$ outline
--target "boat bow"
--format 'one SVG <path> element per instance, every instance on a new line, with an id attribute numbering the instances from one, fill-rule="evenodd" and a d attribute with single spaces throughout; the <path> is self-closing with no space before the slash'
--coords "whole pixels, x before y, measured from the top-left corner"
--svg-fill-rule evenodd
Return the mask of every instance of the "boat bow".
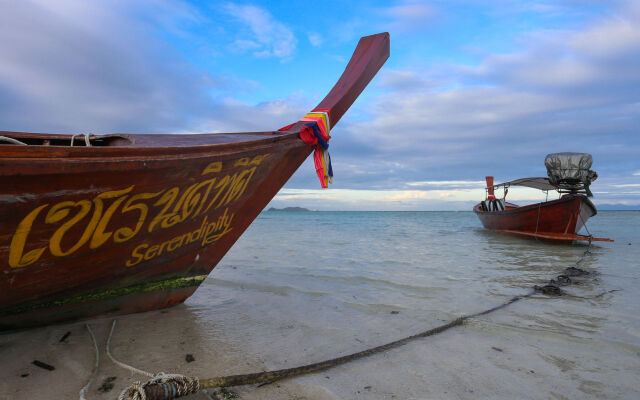
<path id="1" fill-rule="evenodd" d="M 0 132 L 0 158 L 0 299 L 0 330 L 34 326 L 110 313 L 118 314 L 144 311 L 176 305 L 188 298 L 313 150 L 322 153 L 313 137 L 327 141 L 331 130 L 389 57 L 389 34 L 383 33 L 362 38 L 341 77 L 326 97 L 305 117 L 280 131 L 189 135 L 69 135 L 15 132 Z"/>

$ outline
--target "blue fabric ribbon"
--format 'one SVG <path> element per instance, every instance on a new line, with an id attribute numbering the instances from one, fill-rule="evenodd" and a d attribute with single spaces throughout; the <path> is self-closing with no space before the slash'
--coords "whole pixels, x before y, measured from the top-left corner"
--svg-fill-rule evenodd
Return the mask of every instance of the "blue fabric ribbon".
<path id="1" fill-rule="evenodd" d="M 316 122 L 306 123 L 305 125 L 312 128 L 314 132 L 314 133 L 318 139 L 319 143 L 322 147 L 322 148 L 326 150 L 329 146 L 328 142 L 324 140 L 322 136 L 318 126 Z"/>

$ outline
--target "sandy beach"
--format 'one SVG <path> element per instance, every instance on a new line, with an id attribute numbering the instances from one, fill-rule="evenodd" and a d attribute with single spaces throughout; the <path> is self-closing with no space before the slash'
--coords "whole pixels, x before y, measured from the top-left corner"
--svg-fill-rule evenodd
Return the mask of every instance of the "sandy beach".
<path id="1" fill-rule="evenodd" d="M 632 398 L 637 394 L 633 386 L 638 366 L 636 350 L 619 345 L 621 352 L 628 354 L 607 370 L 601 362 L 609 357 L 606 349 L 588 349 L 589 357 L 583 356 L 588 340 L 577 340 L 567 343 L 562 333 L 531 334 L 526 328 L 505 330 L 500 327 L 500 315 L 475 320 L 434 337 L 420 339 L 399 348 L 318 373 L 261 386 L 249 385 L 230 389 L 241 399 L 435 399 L 519 398 L 523 399 Z M 111 350 L 116 359 L 146 371 L 180 373 L 204 378 L 291 367 L 353 352 L 409 333 L 393 324 L 394 314 L 383 315 L 379 320 L 348 328 L 336 311 L 295 310 L 271 332 L 263 332 L 269 340 L 257 338 L 261 332 L 251 332 L 243 337 L 236 328 L 221 324 L 200 324 L 198 312 L 188 305 L 181 305 L 169 310 L 119 317 L 112 340 Z M 4 335 L 0 339 L 0 359 L 4 360 L 0 373 L 0 399 L 78 399 L 80 389 L 89 381 L 95 361 L 92 341 L 84 323 L 74 323 Z M 111 326 L 111 318 L 88 321 L 100 346 L 100 369 L 87 394 L 86 399 L 114 399 L 126 385 L 145 378 L 113 364 L 105 355 L 105 341 Z M 56 367 L 53 372 L 31 364 L 35 359 Z M 344 328 L 339 330 L 323 324 L 335 317 Z M 195 399 L 217 398 L 200 393 L 189 397 Z M 227 316 L 224 321 L 243 319 L 241 315 Z M 194 355 L 194 362 L 186 362 L 186 354 Z M 606 388 L 599 381 L 603 379 L 611 383 Z M 260 327 L 266 321 L 253 321 Z M 264 319 L 275 317 L 267 312 Z M 63 343 L 59 340 L 70 332 Z"/>
<path id="2" fill-rule="evenodd" d="M 479 321 L 430 338 L 418 340 L 401 348 L 319 373 L 258 387 L 254 385 L 231 389 L 242 399 L 366 399 L 511 398 L 580 398 L 590 393 L 589 382 L 584 382 L 576 389 L 568 388 L 563 376 L 548 368 L 544 361 L 534 361 L 517 335 L 494 337 L 489 323 Z M 242 339 L 220 340 L 214 328 L 207 334 L 190 319 L 188 306 L 179 306 L 171 310 L 119 318 L 112 341 L 112 350 L 114 357 L 133 366 L 150 371 L 177 372 L 192 376 L 207 377 L 258 371 L 270 368 L 285 368 L 331 356 L 330 350 L 348 347 L 343 345 L 330 346 L 325 337 L 282 332 L 282 340 L 272 348 L 263 350 L 269 357 L 265 359 L 241 350 Z M 1 360 L 11 360 L 11 366 L 4 365 L 0 374 L 2 399 L 78 398 L 79 390 L 89 381 L 95 360 L 92 342 L 83 322 L 12 334 L 2 337 Z M 111 325 L 111 319 L 89 321 L 101 347 L 99 372 L 88 392 L 86 399 L 114 399 L 126 384 L 145 378 L 114 365 L 106 356 L 104 344 Z M 571 361 L 558 357 L 553 359 L 560 371 L 571 371 Z M 31 364 L 33 360 L 39 360 L 56 367 L 53 372 Z M 109 377 L 115 377 L 111 391 L 105 384 Z M 190 363 L 185 361 L 186 354 L 192 354 L 196 360 Z M 209 398 L 201 393 L 188 398 Z M 293 327 L 282 326 L 281 331 L 292 331 Z M 71 332 L 63 343 L 59 341 L 67 332 Z M 358 342 L 354 341 L 352 349 L 357 349 Z M 490 365 L 497 362 L 501 368 Z"/>
<path id="3" fill-rule="evenodd" d="M 124 387 L 137 380 L 147 380 L 145 376 L 133 373 L 115 364 L 107 357 L 105 345 L 113 320 L 106 318 L 71 324 L 66 324 L 5 335 L 0 338 L 0 352 L 3 363 L 0 374 L 0 399 L 67 399 L 78 398 L 80 389 L 90 380 L 95 361 L 95 351 L 92 340 L 85 324 L 89 324 L 100 347 L 100 364 L 99 371 L 86 395 L 86 399 L 114 399 Z M 234 344 L 218 340 L 213 332 L 212 337 L 207 337 L 194 325 L 186 306 L 181 305 L 172 309 L 122 317 L 118 317 L 111 345 L 112 355 L 121 361 L 141 369 L 156 372 L 177 372 L 191 376 L 216 376 L 234 372 L 262 370 L 265 366 L 262 362 L 248 354 L 241 355 Z M 263 396 L 279 398 L 301 398 L 288 392 L 287 388 L 270 385 L 256 391 L 252 388 L 233 389 L 244 398 L 259 398 Z M 36 359 L 56 368 L 50 371 L 32 364 Z M 187 398 L 209 399 L 206 394 L 200 393 Z M 192 354 L 194 361 L 186 362 L 186 354 Z M 59 341 L 66 335 L 65 341 Z M 9 366 L 5 360 L 11 360 Z"/>

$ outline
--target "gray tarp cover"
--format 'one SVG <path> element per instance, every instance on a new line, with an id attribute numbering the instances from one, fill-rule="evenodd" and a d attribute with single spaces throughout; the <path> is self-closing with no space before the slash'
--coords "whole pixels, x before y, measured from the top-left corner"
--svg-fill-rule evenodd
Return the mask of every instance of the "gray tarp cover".
<path id="1" fill-rule="evenodd" d="M 584 153 L 570 153 L 558 153 L 546 155 L 545 162 L 550 182 L 557 185 L 568 184 L 581 184 L 588 187 L 592 181 L 596 179 L 598 174 L 590 169 L 592 162 L 592 155 Z"/>

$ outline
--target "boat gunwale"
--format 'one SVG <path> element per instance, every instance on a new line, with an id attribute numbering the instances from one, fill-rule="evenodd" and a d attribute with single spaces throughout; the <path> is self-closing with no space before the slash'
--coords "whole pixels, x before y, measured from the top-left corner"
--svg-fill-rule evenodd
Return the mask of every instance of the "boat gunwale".
<path id="1" fill-rule="evenodd" d="M 506 215 L 524 212 L 541 207 L 549 207 L 568 202 L 574 201 L 579 198 L 594 211 L 592 216 L 597 215 L 597 210 L 595 206 L 587 196 L 581 195 L 576 195 L 568 194 L 558 199 L 534 203 L 521 206 L 517 206 L 512 203 L 508 203 L 517 207 L 511 209 L 507 209 L 500 211 L 485 211 L 480 209 L 481 203 L 476 204 L 473 208 L 473 210 L 476 214 L 485 215 Z"/>
<path id="2" fill-rule="evenodd" d="M 65 146 L 29 145 L 25 146 L 10 144 L 4 145 L 0 143 L 0 162 L 25 160 L 36 161 L 44 160 L 49 161 L 54 159 L 58 162 L 90 159 L 94 161 L 117 159 L 144 159 L 165 156 L 169 159 L 174 158 L 186 158 L 192 155 L 213 152 L 218 155 L 248 151 L 269 147 L 276 143 L 295 142 L 299 138 L 298 131 L 284 131 L 192 134 L 183 135 L 177 134 L 140 134 L 122 135 L 117 133 L 117 136 L 130 138 L 143 137 L 147 139 L 154 137 L 167 141 L 166 145 L 157 146 L 135 143 L 119 146 Z M 183 144 L 171 142 L 171 138 L 178 139 L 182 136 L 196 137 L 201 136 L 204 141 L 208 137 L 222 136 L 223 135 L 259 135 L 265 137 L 252 138 L 248 140 L 215 143 Z M 42 136 L 29 136 L 29 138 L 58 139 L 68 140 L 72 135 L 60 134 L 36 134 Z M 96 138 L 112 137 L 116 135 L 96 135 Z M 0 131 L 0 135 L 8 133 L 30 133 L 24 132 L 4 132 Z"/>

